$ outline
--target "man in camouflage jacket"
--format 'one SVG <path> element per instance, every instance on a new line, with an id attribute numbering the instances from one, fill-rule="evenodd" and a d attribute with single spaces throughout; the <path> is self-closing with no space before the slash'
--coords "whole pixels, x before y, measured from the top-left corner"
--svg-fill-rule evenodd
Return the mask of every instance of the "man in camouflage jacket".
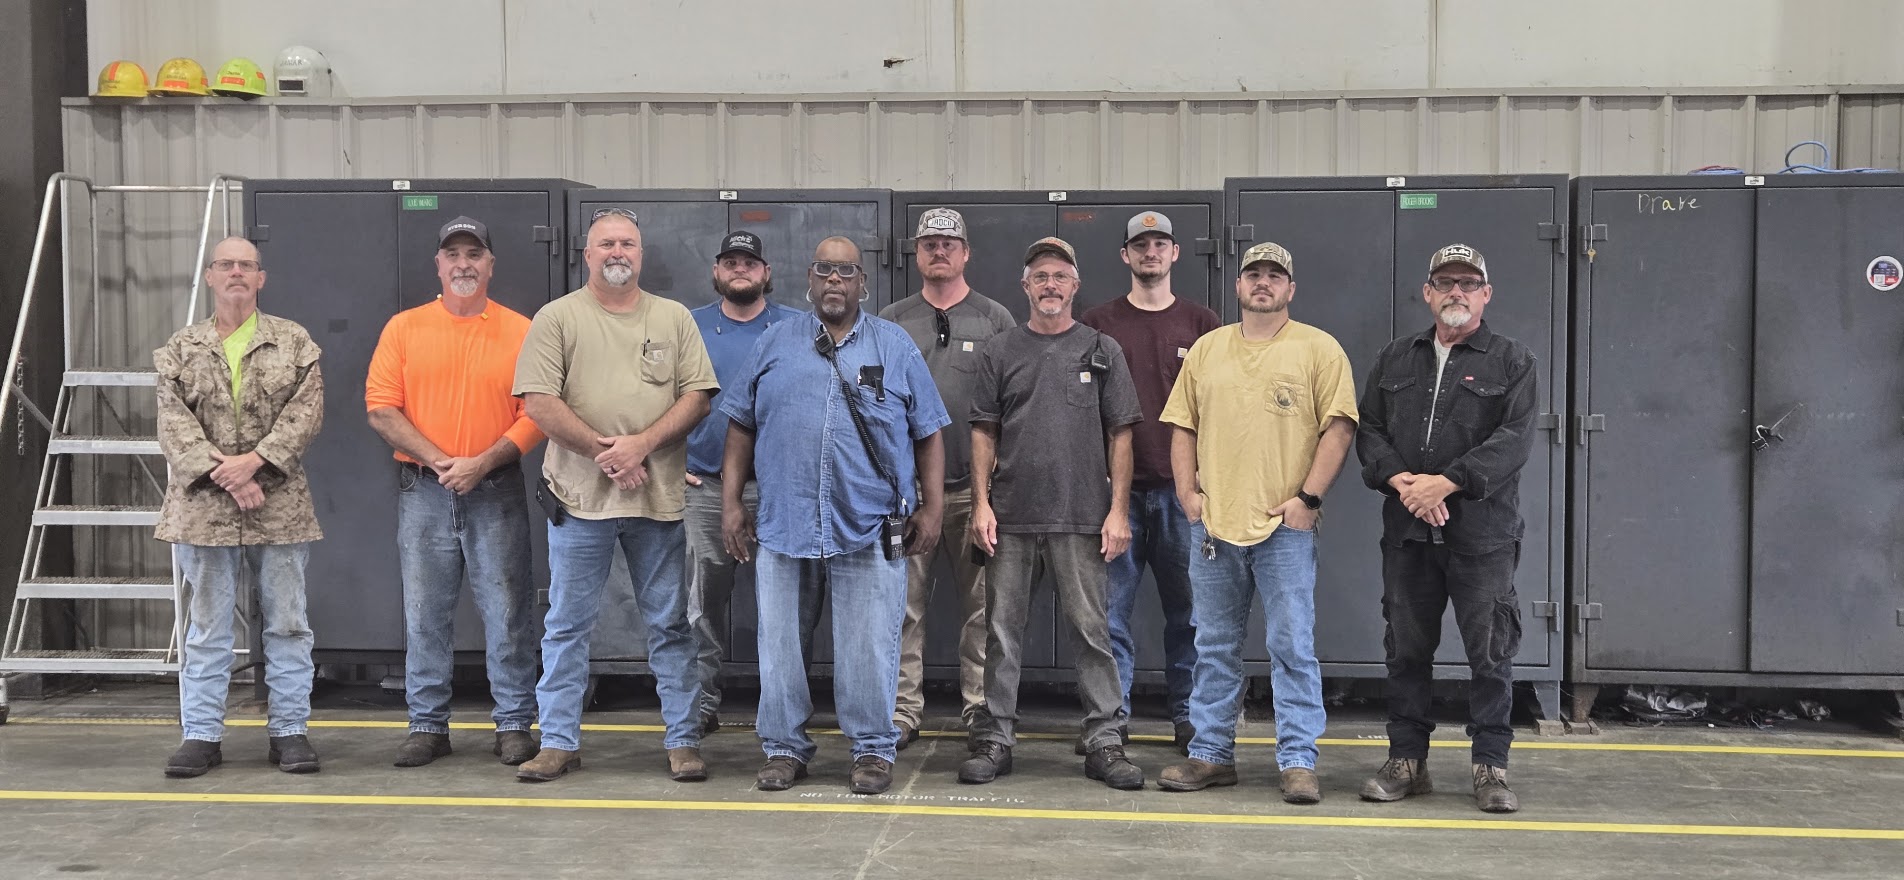
<path id="1" fill-rule="evenodd" d="M 179 330 L 154 355 L 157 383 L 159 441 L 171 471 L 155 537 L 173 544 L 177 566 L 190 585 L 189 624 L 182 659 L 181 713 L 184 741 L 166 764 L 166 776 L 200 776 L 219 763 L 234 638 L 234 605 L 239 588 L 257 589 L 264 617 L 263 648 L 270 696 L 268 716 L 269 760 L 286 772 L 307 773 L 319 770 L 318 758 L 306 736 L 313 672 L 312 637 L 307 620 L 304 575 L 311 542 L 322 538 L 300 458 L 321 427 L 323 396 L 318 347 L 301 325 L 257 312 L 257 295 L 266 278 L 256 247 L 242 238 L 229 238 L 215 246 L 204 277 L 216 300 L 214 316 Z"/>

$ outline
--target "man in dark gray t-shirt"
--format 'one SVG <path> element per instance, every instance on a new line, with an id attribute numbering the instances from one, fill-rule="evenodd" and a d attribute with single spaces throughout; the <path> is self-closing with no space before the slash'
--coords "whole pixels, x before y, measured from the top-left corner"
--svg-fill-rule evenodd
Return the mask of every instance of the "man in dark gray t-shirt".
<path id="1" fill-rule="evenodd" d="M 1143 417 L 1122 348 L 1110 337 L 1074 321 L 1071 308 L 1079 283 L 1074 249 L 1058 238 L 1035 241 L 1027 253 L 1023 285 L 1032 309 L 1026 326 L 996 334 L 981 350 L 972 396 L 972 544 L 990 557 L 987 585 L 988 639 L 985 657 L 985 708 L 971 728 L 972 757 L 960 766 L 960 782 L 984 783 L 1011 772 L 1023 638 L 1033 587 L 1041 571 L 1051 574 L 1061 611 L 1075 633 L 1080 695 L 1084 704 L 1085 775 L 1122 790 L 1143 788 L 1145 774 L 1126 756 L 1119 731 L 1125 721 L 1120 684 L 1110 645 L 1106 590 L 1108 561 L 1125 552 L 1130 540 L 1128 504 L 1132 472 L 1131 428 Z"/>

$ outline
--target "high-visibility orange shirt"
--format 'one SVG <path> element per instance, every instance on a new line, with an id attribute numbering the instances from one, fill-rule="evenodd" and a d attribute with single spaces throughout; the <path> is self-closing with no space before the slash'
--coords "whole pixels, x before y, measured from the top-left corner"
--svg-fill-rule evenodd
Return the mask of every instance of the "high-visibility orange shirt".
<path id="1" fill-rule="evenodd" d="M 512 394 L 517 359 L 531 320 L 491 300 L 480 316 L 460 317 L 451 314 L 438 300 L 397 314 L 385 326 L 369 366 L 366 387 L 367 411 L 391 406 L 400 410 L 422 435 L 453 458 L 480 455 L 505 435 L 525 454 L 546 437 L 525 414 L 523 401 Z M 410 457 L 397 451 L 397 460 L 412 461 Z"/>

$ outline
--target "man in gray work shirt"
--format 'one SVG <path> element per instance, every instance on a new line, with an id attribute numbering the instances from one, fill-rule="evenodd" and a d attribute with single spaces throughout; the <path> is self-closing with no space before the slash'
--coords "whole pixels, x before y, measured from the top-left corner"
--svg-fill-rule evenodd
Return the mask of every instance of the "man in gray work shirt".
<path id="1" fill-rule="evenodd" d="M 944 444 L 944 516 L 938 554 L 946 559 L 958 589 L 962 615 L 958 650 L 963 722 L 969 728 L 983 703 L 986 634 L 985 570 L 971 560 L 965 541 L 973 503 L 969 484 L 972 386 L 983 341 L 1017 324 L 1003 305 L 969 288 L 963 274 L 971 253 L 963 217 L 951 208 L 932 208 L 922 212 L 915 234 L 916 261 L 923 281 L 921 292 L 885 308 L 879 316 L 904 328 L 921 351 L 939 393 L 954 421 L 942 433 Z M 916 739 L 923 719 L 924 616 L 931 597 L 935 555 L 909 556 L 907 604 L 902 632 L 898 694 L 893 716 L 900 750 Z"/>

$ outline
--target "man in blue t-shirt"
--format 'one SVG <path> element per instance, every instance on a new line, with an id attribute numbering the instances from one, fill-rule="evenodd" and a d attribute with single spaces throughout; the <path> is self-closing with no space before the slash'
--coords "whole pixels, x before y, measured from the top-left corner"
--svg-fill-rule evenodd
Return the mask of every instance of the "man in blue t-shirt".
<path id="1" fill-rule="evenodd" d="M 721 694 L 719 676 L 725 645 L 730 601 L 740 564 L 723 547 L 721 532 L 722 483 L 720 478 L 728 421 L 719 411 L 720 395 L 716 394 L 713 411 L 689 433 L 685 520 L 689 619 L 697 640 L 697 664 L 701 689 L 698 705 L 704 736 L 717 729 Z M 724 237 L 712 268 L 712 284 L 720 299 L 691 311 L 723 389 L 741 380 L 740 374 L 760 337 L 771 325 L 804 313 L 771 301 L 773 271 L 765 259 L 759 236 L 738 229 Z M 809 643 L 824 594 L 816 589 L 801 602 L 802 636 Z M 756 485 L 750 480 L 742 490 L 750 514 L 758 509 Z"/>

